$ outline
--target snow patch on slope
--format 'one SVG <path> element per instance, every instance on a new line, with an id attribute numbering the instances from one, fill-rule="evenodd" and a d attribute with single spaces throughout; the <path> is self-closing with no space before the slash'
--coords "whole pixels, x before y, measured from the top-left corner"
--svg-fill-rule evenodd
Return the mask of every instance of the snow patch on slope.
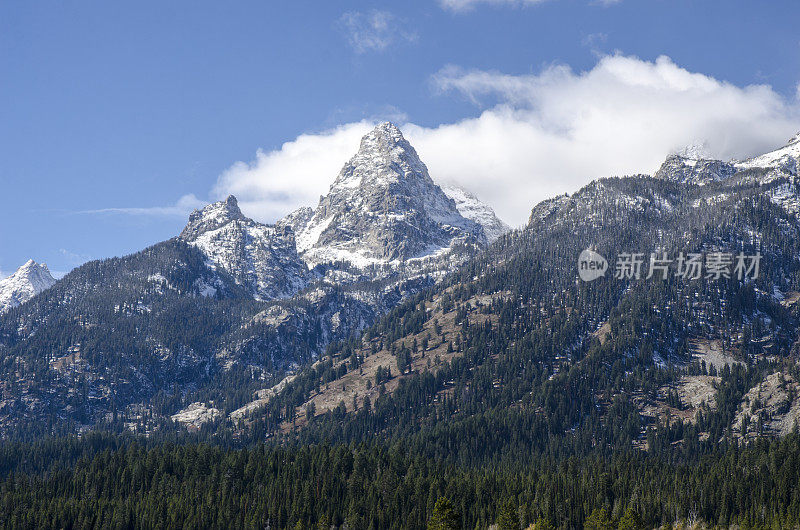
<path id="1" fill-rule="evenodd" d="M 482 226 L 488 242 L 491 243 L 510 230 L 509 226 L 497 217 L 493 209 L 465 189 L 455 186 L 443 186 L 442 189 L 447 196 L 455 201 L 457 209 L 462 216 L 473 221 Z"/>

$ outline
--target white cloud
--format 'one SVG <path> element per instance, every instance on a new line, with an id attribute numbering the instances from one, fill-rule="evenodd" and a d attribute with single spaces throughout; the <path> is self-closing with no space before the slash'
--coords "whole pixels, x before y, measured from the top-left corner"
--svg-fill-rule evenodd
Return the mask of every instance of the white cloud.
<path id="1" fill-rule="evenodd" d="M 460 93 L 484 108 L 478 116 L 431 128 L 406 123 L 401 127 L 437 181 L 459 183 L 485 200 L 507 221 L 518 226 L 525 222 L 533 204 L 560 193 L 573 192 L 596 177 L 654 172 L 667 155 L 691 143 L 703 144 L 710 154 L 723 159 L 748 157 L 775 148 L 800 129 L 799 102 L 785 99 L 764 84 L 740 87 L 683 69 L 664 56 L 652 62 L 619 55 L 603 56 L 591 71 L 575 72 L 566 66 L 552 66 L 537 74 L 518 76 L 448 67 L 435 76 L 434 83 L 443 91 Z M 252 164 L 236 163 L 221 176 L 212 194 L 219 199 L 230 192 L 237 195 L 246 214 L 271 222 L 300 205 L 315 206 L 319 195 L 325 192 L 346 160 L 357 150 L 360 138 L 373 124 L 361 120 L 318 134 L 305 134 L 271 152 L 259 152 Z"/>
<path id="2" fill-rule="evenodd" d="M 132 215 L 155 216 L 187 216 L 192 210 L 204 206 L 206 203 L 197 198 L 194 194 L 187 194 L 179 198 L 174 205 L 150 207 L 115 207 L 80 211 L 76 213 L 85 214 L 121 214 Z"/>
<path id="3" fill-rule="evenodd" d="M 366 120 L 344 125 L 321 133 L 301 135 L 294 140 L 283 144 L 280 149 L 270 152 L 258 151 L 255 160 L 250 163 L 237 162 L 221 175 L 212 193 L 213 198 L 220 199 L 230 194 L 236 195 L 240 206 L 246 214 L 263 221 L 273 221 L 299 206 L 315 206 L 321 194 L 325 194 L 343 164 L 357 149 L 361 138 L 374 124 Z"/>
<path id="4" fill-rule="evenodd" d="M 390 46 L 399 42 L 414 42 L 417 38 L 416 34 L 403 28 L 403 21 L 389 11 L 373 10 L 368 12 L 347 12 L 338 19 L 337 24 L 347 37 L 348 42 L 357 53 L 376 52 L 383 51 Z"/>

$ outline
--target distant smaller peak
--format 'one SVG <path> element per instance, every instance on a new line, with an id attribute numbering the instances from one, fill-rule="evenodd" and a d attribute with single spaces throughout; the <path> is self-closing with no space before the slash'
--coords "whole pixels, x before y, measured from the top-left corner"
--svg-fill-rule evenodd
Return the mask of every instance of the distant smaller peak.
<path id="1" fill-rule="evenodd" d="M 799 132 L 788 141 L 787 145 L 792 145 L 798 143 L 800 143 L 800 132 Z"/>
<path id="2" fill-rule="evenodd" d="M 34 259 L 29 259 L 10 276 L 16 278 L 23 278 L 36 281 L 38 283 L 51 283 L 55 281 L 46 264 L 38 264 Z"/>
<path id="3" fill-rule="evenodd" d="M 231 221 L 246 219 L 238 206 L 238 202 L 235 196 L 229 195 L 226 199 L 212 203 L 200 209 L 195 210 L 190 214 L 188 223 L 182 232 L 180 237 L 187 240 L 191 240 L 197 237 L 201 233 L 221 227 Z"/>
<path id="4" fill-rule="evenodd" d="M 239 207 L 237 198 L 233 195 L 229 195 L 226 199 L 216 202 L 210 204 L 200 210 L 198 210 L 201 215 L 218 215 L 222 213 L 226 214 L 232 218 L 239 218 L 243 216 Z"/>
<path id="5" fill-rule="evenodd" d="M 681 158 L 691 160 L 709 160 L 713 158 L 709 152 L 706 143 L 697 141 L 685 146 L 672 154 L 671 157 Z"/>
<path id="6" fill-rule="evenodd" d="M 48 276 L 50 273 L 48 268 L 45 263 L 38 263 L 32 259 L 28 259 L 18 270 L 18 272 L 35 271 L 47 272 Z"/>

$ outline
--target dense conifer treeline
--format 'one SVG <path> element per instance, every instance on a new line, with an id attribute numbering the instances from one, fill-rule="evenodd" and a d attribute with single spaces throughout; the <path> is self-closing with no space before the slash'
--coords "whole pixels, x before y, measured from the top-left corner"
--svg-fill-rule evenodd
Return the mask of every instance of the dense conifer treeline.
<path id="1" fill-rule="evenodd" d="M 652 527 L 677 521 L 698 520 L 717 525 L 739 525 L 743 528 L 789 528 L 800 523 L 800 436 L 793 434 L 780 441 L 760 441 L 745 448 L 733 445 L 704 456 L 677 459 L 668 453 L 649 455 L 636 451 L 623 451 L 612 455 L 590 454 L 554 462 L 550 457 L 534 458 L 527 465 L 472 468 L 452 465 L 411 452 L 404 443 L 283 447 L 263 445 L 233 450 L 206 444 L 154 444 L 150 449 L 129 438 L 95 436 L 82 440 L 0 446 L 2 477 L 0 484 L 0 525 L 4 527 L 116 528 L 202 527 L 233 528 L 326 528 L 331 525 L 352 528 L 422 528 L 433 518 L 436 501 L 447 498 L 462 528 L 485 528 L 493 522 L 514 520 L 518 529 L 538 521 L 548 521 L 560 528 L 594 527 L 605 518 L 616 527 Z"/>

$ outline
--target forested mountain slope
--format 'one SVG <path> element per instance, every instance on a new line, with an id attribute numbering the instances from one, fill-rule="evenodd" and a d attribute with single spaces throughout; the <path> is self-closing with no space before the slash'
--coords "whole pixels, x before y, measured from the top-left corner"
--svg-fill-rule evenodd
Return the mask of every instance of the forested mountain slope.
<path id="1" fill-rule="evenodd" d="M 534 207 L 527 227 L 504 237 L 441 284 L 399 306 L 357 340 L 348 341 L 331 350 L 331 355 L 300 375 L 251 419 L 253 428 L 266 433 L 295 433 L 302 440 L 402 439 L 423 454 L 459 462 L 514 461 L 538 453 L 580 454 L 598 446 L 616 449 L 680 443 L 694 451 L 730 439 L 789 433 L 798 417 L 797 362 L 800 225 L 796 217 L 798 183 L 795 174 L 757 167 L 699 185 L 677 179 L 641 176 L 597 180 L 570 197 L 558 197 Z M 731 254 L 730 278 L 703 270 L 698 279 L 677 277 L 679 255 L 701 253 L 704 266 L 717 253 Z M 577 258 L 585 248 L 608 258 L 610 271 L 592 283 L 579 280 Z M 616 259 L 628 252 L 644 255 L 640 278 L 615 278 Z M 745 394 L 762 383 L 768 375 L 782 389 L 772 410 Z M 737 275 L 737 255 L 760 256 L 758 278 Z M 647 279 L 650 253 L 672 258 L 665 281 L 660 270 Z"/>

